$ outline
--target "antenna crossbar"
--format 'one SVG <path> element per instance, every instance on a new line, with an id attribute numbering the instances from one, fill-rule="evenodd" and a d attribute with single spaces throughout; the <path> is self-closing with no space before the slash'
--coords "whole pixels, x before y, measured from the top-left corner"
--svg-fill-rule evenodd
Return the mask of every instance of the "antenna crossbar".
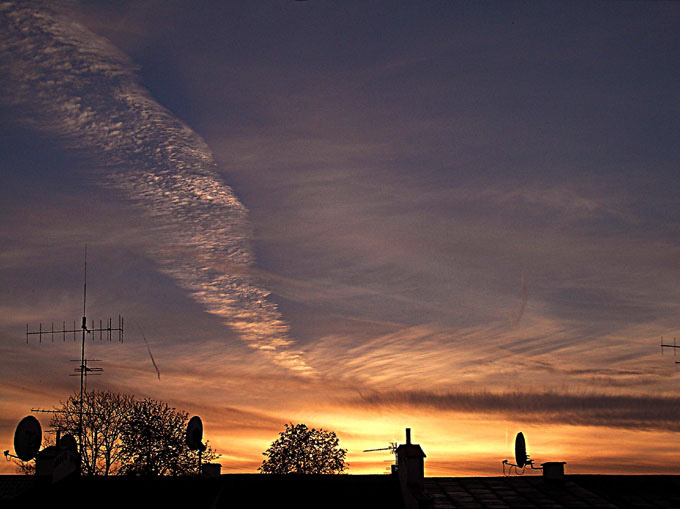
<path id="1" fill-rule="evenodd" d="M 89 367 L 87 362 L 102 362 L 98 359 L 84 359 L 82 360 L 71 360 L 71 362 L 81 362 L 80 366 L 73 369 L 74 373 L 68 376 L 84 376 L 85 378 L 91 376 L 100 376 L 104 369 L 100 367 Z"/>
<path id="2" fill-rule="evenodd" d="M 673 349 L 674 358 L 675 356 L 676 358 L 677 349 L 680 349 L 680 345 L 677 344 L 677 341 L 675 337 L 673 339 L 673 344 L 663 342 L 663 337 L 661 337 L 661 344 L 660 344 L 662 356 L 665 348 L 669 348 Z M 680 364 L 680 361 L 675 361 L 675 364 Z"/>
<path id="3" fill-rule="evenodd" d="M 95 338 L 95 333 L 99 332 L 99 340 L 102 341 L 106 340 L 111 342 L 117 332 L 118 342 L 124 343 L 124 318 L 119 315 L 117 327 L 115 327 L 111 317 L 106 325 L 101 319 L 99 322 L 99 327 L 95 327 L 94 319 L 90 322 L 92 327 L 88 328 L 84 316 L 81 328 L 76 328 L 76 321 L 73 322 L 73 328 L 66 328 L 65 322 L 62 323 L 62 329 L 54 329 L 54 322 L 51 322 L 51 329 L 43 328 L 40 322 L 38 330 L 30 331 L 28 323 L 26 326 L 26 343 L 29 343 L 29 336 L 38 336 L 39 342 L 42 343 L 43 336 L 48 337 L 54 342 L 55 335 L 61 335 L 64 343 L 69 333 L 69 340 L 72 334 L 73 342 L 77 341 L 76 334 L 80 332 L 90 334 L 93 342 Z"/>
<path id="4" fill-rule="evenodd" d="M 91 320 L 91 325 L 88 329 L 86 313 L 87 285 L 87 246 L 85 246 L 83 294 L 83 309 L 81 327 L 77 329 L 75 320 L 72 328 L 66 329 L 66 321 L 62 322 L 62 329 L 55 330 L 53 321 L 50 328 L 43 329 L 41 322 L 37 331 L 30 329 L 27 323 L 26 328 L 26 343 L 29 343 L 29 336 L 37 336 L 40 344 L 44 336 L 54 342 L 55 335 L 60 336 L 65 343 L 67 335 L 73 335 L 73 342 L 77 340 L 76 334 L 81 333 L 80 360 L 75 360 L 81 364 L 74 369 L 75 373 L 69 376 L 80 376 L 80 395 L 78 404 L 79 408 L 78 441 L 81 451 L 84 445 L 83 434 L 84 394 L 86 390 L 86 377 L 101 375 L 102 368 L 88 366 L 88 362 L 101 362 L 96 359 L 88 360 L 85 356 L 86 335 L 89 335 L 93 342 L 98 331 L 100 341 L 108 340 L 110 343 L 117 332 L 119 342 L 122 343 L 124 338 L 124 319 L 119 314 L 117 328 L 110 317 L 106 324 L 100 319 L 99 327 L 95 327 L 95 321 Z"/>

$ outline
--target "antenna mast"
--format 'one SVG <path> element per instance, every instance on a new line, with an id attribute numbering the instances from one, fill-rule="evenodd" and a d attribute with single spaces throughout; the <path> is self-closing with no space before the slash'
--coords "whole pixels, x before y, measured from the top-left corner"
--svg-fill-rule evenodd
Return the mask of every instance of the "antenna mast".
<path id="1" fill-rule="evenodd" d="M 122 315 L 118 317 L 118 327 L 113 327 L 111 318 L 108 319 L 108 326 L 104 325 L 100 319 L 99 328 L 95 327 L 95 323 L 93 319 L 90 328 L 87 327 L 86 307 L 87 287 L 87 246 L 85 246 L 83 296 L 83 309 L 81 326 L 78 330 L 73 322 L 73 329 L 67 330 L 64 322 L 61 330 L 54 330 L 54 323 L 52 323 L 51 330 L 43 330 L 41 322 L 38 331 L 30 331 L 27 323 L 26 328 L 26 342 L 29 343 L 29 336 L 37 335 L 41 344 L 43 335 L 50 336 L 53 343 L 55 334 L 61 334 L 64 342 L 66 341 L 66 334 L 73 334 L 73 341 L 75 341 L 77 332 L 81 331 L 81 355 L 80 360 L 75 360 L 71 362 L 80 362 L 80 366 L 73 371 L 77 373 L 69 376 L 80 376 L 79 421 L 78 429 L 79 447 L 82 452 L 83 438 L 84 396 L 86 389 L 86 382 L 87 376 L 99 376 L 104 369 L 97 367 L 88 367 L 88 362 L 101 362 L 97 359 L 86 359 L 85 354 L 86 335 L 91 334 L 94 341 L 94 333 L 99 332 L 99 338 L 101 342 L 106 332 L 107 341 L 112 342 L 112 332 L 118 332 L 118 342 L 123 343 L 124 324 Z"/>
<path id="2" fill-rule="evenodd" d="M 79 431 L 78 429 L 80 451 L 82 451 L 83 439 L 83 417 L 84 399 L 85 377 L 87 371 L 85 355 L 85 338 L 86 332 L 88 332 L 86 324 L 86 311 L 87 277 L 87 245 L 85 245 L 84 262 L 84 274 L 83 297 L 82 335 L 81 348 L 81 361 L 79 369 L 80 373 L 80 388 L 79 411 Z"/>

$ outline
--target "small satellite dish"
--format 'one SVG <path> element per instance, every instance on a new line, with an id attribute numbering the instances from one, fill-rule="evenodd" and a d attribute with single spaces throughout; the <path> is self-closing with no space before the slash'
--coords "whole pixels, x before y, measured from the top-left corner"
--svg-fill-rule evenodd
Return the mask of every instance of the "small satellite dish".
<path id="1" fill-rule="evenodd" d="M 205 450 L 205 447 L 202 443 L 203 431 L 203 427 L 202 422 L 199 416 L 193 416 L 189 421 L 187 428 L 186 437 L 186 443 L 191 450 Z"/>
<path id="2" fill-rule="evenodd" d="M 14 436 L 14 447 L 17 457 L 24 461 L 28 461 L 35 457 L 39 449 L 42 442 L 42 430 L 39 421 L 33 416 L 26 416 L 18 423 Z"/>
<path id="3" fill-rule="evenodd" d="M 60 450 L 67 450 L 76 453 L 78 452 L 78 447 L 76 439 L 70 434 L 67 434 L 60 438 L 59 445 Z"/>
<path id="4" fill-rule="evenodd" d="M 515 458 L 517 467 L 522 468 L 527 464 L 528 460 L 526 449 L 526 444 L 524 436 L 522 432 L 519 432 L 516 437 L 515 442 Z"/>
<path id="5" fill-rule="evenodd" d="M 533 470 L 541 470 L 543 467 L 534 467 L 534 460 L 530 459 L 526 450 L 526 442 L 523 433 L 519 432 L 516 436 L 515 443 L 515 462 L 514 464 L 507 460 L 502 460 L 504 475 L 515 473 L 521 476 L 524 471 L 524 467 L 528 466 Z M 510 467 L 508 473 L 506 473 L 506 465 Z"/>

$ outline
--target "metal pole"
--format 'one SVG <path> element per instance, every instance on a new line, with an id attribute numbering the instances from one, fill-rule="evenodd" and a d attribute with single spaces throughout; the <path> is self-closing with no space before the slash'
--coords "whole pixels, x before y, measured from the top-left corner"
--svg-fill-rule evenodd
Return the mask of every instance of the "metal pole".
<path id="1" fill-rule="evenodd" d="M 86 329 L 85 322 L 85 317 L 83 317 L 81 352 L 80 379 L 80 390 L 79 413 L 79 444 L 81 456 L 83 453 L 83 420 L 84 398 L 84 385 L 85 365 L 84 367 L 85 359 L 85 333 Z"/>
<path id="2" fill-rule="evenodd" d="M 87 270 L 87 246 L 85 246 L 84 275 L 83 311 L 82 324 L 81 360 L 80 371 L 80 390 L 79 413 L 79 444 L 81 457 L 84 457 L 83 452 L 83 447 L 84 443 L 83 436 L 83 420 L 84 398 L 84 387 L 85 365 L 85 338 L 87 329 L 86 324 L 86 292 Z"/>

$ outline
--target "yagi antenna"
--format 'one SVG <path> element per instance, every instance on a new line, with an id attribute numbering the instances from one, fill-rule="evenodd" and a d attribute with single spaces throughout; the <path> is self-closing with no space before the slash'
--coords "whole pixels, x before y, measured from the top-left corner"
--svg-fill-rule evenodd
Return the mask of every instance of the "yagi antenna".
<path id="1" fill-rule="evenodd" d="M 394 463 L 391 468 L 393 473 L 395 472 L 398 464 L 398 455 L 397 451 L 399 448 L 399 444 L 396 442 L 389 442 L 388 447 L 378 448 L 363 450 L 363 452 L 370 452 L 389 451 L 395 455 Z M 411 445 L 411 428 L 406 428 L 406 445 Z"/>
<path id="2" fill-rule="evenodd" d="M 40 344 L 44 336 L 50 338 L 53 344 L 55 337 L 61 336 L 64 343 L 68 336 L 73 335 L 73 341 L 76 342 L 76 335 L 79 331 L 81 335 L 81 355 L 79 360 L 71 361 L 80 363 L 72 376 L 80 376 L 79 426 L 79 444 L 82 451 L 83 439 L 83 408 L 84 394 L 86 390 L 86 380 L 88 376 L 100 375 L 103 370 L 102 368 L 88 366 L 88 362 L 102 362 L 97 359 L 86 359 L 85 352 L 86 336 L 90 335 L 93 342 L 98 332 L 100 342 L 106 340 L 111 341 L 116 332 L 120 343 L 124 340 L 124 319 L 119 314 L 117 328 L 110 317 L 107 324 L 100 320 L 97 328 L 94 320 L 91 321 L 91 325 L 88 329 L 86 313 L 87 285 L 87 246 L 85 246 L 84 267 L 83 302 L 83 312 L 80 329 L 76 328 L 76 322 L 73 320 L 73 328 L 67 329 L 65 320 L 61 330 L 55 330 L 53 322 L 50 329 L 43 329 L 41 322 L 37 331 L 30 331 L 28 324 L 26 326 L 26 340 L 28 344 L 30 336 L 37 336 Z"/>
<path id="3" fill-rule="evenodd" d="M 395 452 L 397 447 L 397 444 L 391 442 L 389 446 L 388 447 L 371 449 L 364 450 L 361 452 L 372 452 L 389 450 L 390 451 Z"/>
<path id="4" fill-rule="evenodd" d="M 389 442 L 388 447 L 378 448 L 363 450 L 363 452 L 373 452 L 390 451 L 394 456 L 394 462 L 390 468 L 390 469 L 393 474 L 396 470 L 398 462 L 397 452 L 398 444 L 395 442 Z M 387 461 L 389 460 L 384 460 Z"/>

